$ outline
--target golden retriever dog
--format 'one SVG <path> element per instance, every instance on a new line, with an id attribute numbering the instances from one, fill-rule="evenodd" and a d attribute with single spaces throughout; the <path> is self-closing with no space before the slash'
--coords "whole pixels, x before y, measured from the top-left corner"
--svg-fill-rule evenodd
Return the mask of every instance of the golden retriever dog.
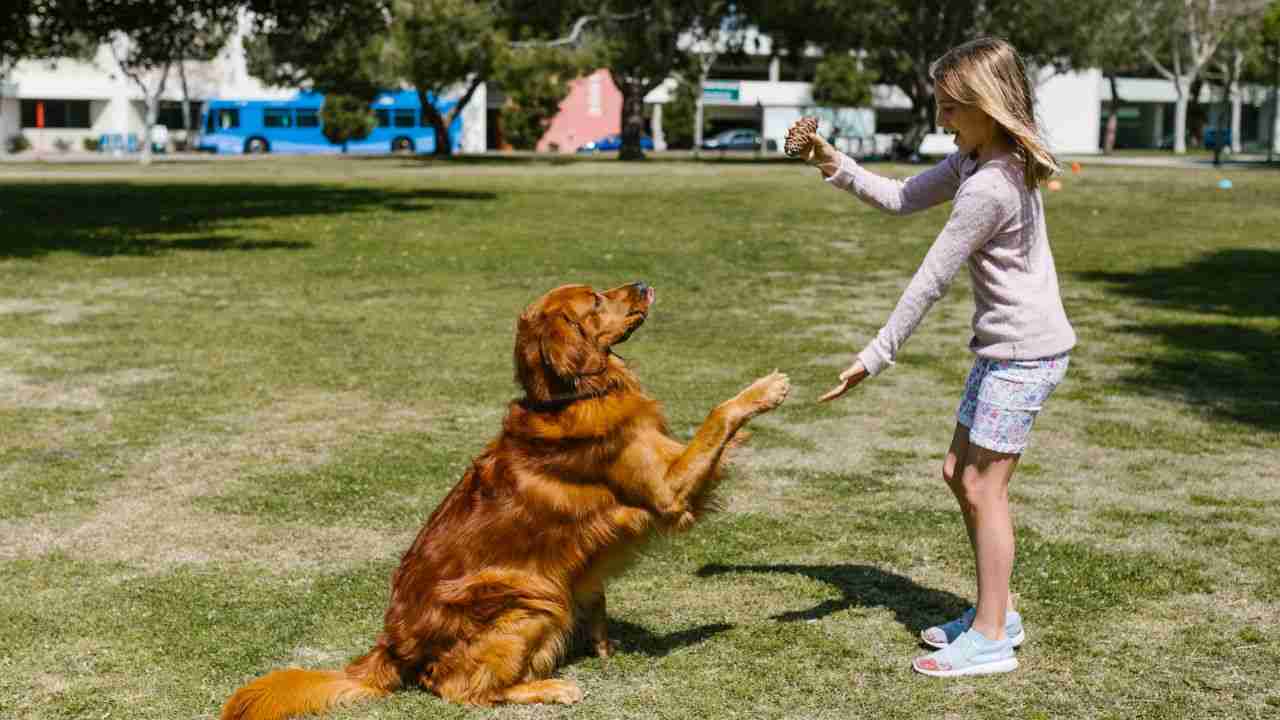
<path id="1" fill-rule="evenodd" d="M 581 284 L 555 288 L 531 304 L 518 319 L 514 351 L 515 377 L 526 395 L 510 404 L 501 429 L 429 518 L 393 574 L 383 630 L 369 651 L 340 671 L 289 669 L 273 672 L 239 689 L 223 706 L 222 720 L 268 720 L 321 711 L 343 702 L 380 697 L 415 683 L 449 701 L 479 705 L 502 703 L 576 703 L 584 695 L 574 683 L 550 677 L 581 623 L 599 656 L 610 653 L 605 612 L 605 581 L 620 571 L 653 531 L 687 529 L 711 507 L 725 449 L 749 420 L 782 404 L 790 390 L 788 377 L 771 373 L 713 409 L 687 446 L 670 437 L 658 402 L 645 394 L 624 361 L 610 351 L 643 324 L 654 301 L 654 291 L 642 282 L 599 292 Z"/>

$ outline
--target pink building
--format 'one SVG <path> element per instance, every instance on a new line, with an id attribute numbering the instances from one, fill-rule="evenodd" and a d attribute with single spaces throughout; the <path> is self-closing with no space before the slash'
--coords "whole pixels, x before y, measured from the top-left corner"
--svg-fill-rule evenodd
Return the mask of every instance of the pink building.
<path id="1" fill-rule="evenodd" d="M 561 104 L 559 113 L 554 117 L 546 132 L 537 144 L 536 149 L 540 152 L 553 151 L 552 144 L 562 153 L 574 153 L 581 144 L 620 132 L 622 95 L 613 82 L 607 69 L 600 69 L 590 75 L 574 81 L 567 97 Z"/>

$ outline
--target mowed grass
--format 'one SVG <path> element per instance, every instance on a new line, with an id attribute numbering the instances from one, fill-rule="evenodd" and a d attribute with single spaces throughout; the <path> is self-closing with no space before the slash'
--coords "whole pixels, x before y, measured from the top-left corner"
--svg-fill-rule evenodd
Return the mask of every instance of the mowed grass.
<path id="1" fill-rule="evenodd" d="M 658 303 L 646 326 L 619 350 L 666 408 L 674 431 L 686 437 L 714 405 L 774 367 L 792 375 L 792 399 L 754 424 L 755 435 L 725 487 L 726 510 L 689 534 L 659 541 L 608 591 L 613 636 L 621 651 L 607 662 L 575 655 L 560 671 L 588 693 L 576 707 L 460 709 L 419 690 L 333 714 L 334 718 L 1269 718 L 1280 711 L 1280 361 L 1280 172 L 1236 170 L 1232 191 L 1217 190 L 1215 172 L 1089 167 L 1045 198 L 1066 307 L 1081 338 L 1067 380 L 1042 414 L 1012 489 L 1019 548 L 1014 583 L 1030 634 L 1017 674 L 949 682 L 912 675 L 920 628 L 952 617 L 973 601 L 972 566 L 960 516 L 939 475 L 965 373 L 971 300 L 965 276 L 932 311 L 894 368 L 832 405 L 814 403 L 884 320 L 948 212 L 888 218 L 824 186 L 813 171 L 785 163 L 272 159 L 154 166 L 8 166 L 0 170 L 0 717 L 22 718 L 206 718 L 241 683 L 285 664 L 333 669 L 368 648 L 379 629 L 390 573 L 419 526 L 498 427 L 514 387 L 510 356 L 516 314 L 539 293 L 568 281 L 610 286 L 643 278 L 657 288 Z M 877 166 L 896 176 L 919 168 Z"/>

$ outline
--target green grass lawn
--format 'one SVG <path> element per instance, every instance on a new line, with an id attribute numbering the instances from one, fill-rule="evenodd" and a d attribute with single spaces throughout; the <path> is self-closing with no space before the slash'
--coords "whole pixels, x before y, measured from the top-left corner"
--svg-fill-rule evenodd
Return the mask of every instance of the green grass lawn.
<path id="1" fill-rule="evenodd" d="M 230 691 L 249 679 L 286 664 L 333 669 L 368 648 L 380 625 L 391 571 L 420 524 L 498 427 L 506 402 L 517 396 L 510 359 L 516 314 L 539 293 L 564 282 L 612 285 L 643 279 L 657 287 L 658 303 L 646 326 L 621 350 L 685 437 L 712 406 L 776 366 L 793 377 L 792 399 L 754 424 L 756 435 L 725 488 L 728 509 L 687 535 L 659 542 L 608 591 L 613 636 L 622 648 L 610 661 L 573 657 L 562 670 L 588 693 L 578 706 L 465 710 L 414 690 L 333 718 L 1269 718 L 1280 708 L 1280 242 L 1280 172 L 1235 172 L 1233 190 L 1218 190 L 1216 172 L 1089 167 L 1045 198 L 1065 303 L 1080 338 L 1069 376 L 1041 417 L 1012 489 L 1019 545 L 1014 582 L 1030 635 L 1017 674 L 953 682 L 912 675 L 920 628 L 954 616 L 973 600 L 972 568 L 960 516 L 939 475 L 969 357 L 966 346 L 972 304 L 965 276 L 932 311 L 894 368 L 832 405 L 814 403 L 884 320 L 948 212 L 890 218 L 822 185 L 814 171 L 781 162 L 419 162 L 415 159 L 270 159 L 152 167 L 6 165 L 0 176 L 0 718 L 197 718 L 214 716 Z"/>

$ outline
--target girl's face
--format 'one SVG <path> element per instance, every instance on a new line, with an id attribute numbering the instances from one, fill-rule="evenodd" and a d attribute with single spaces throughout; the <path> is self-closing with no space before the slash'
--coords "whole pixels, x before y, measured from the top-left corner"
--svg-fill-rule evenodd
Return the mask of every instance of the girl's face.
<path id="1" fill-rule="evenodd" d="M 962 104 L 947 95 L 939 89 L 935 89 L 935 94 L 937 105 L 937 123 L 944 129 L 954 133 L 956 143 L 961 153 L 968 155 L 981 154 L 984 148 L 990 146 L 997 133 L 996 123 L 984 112 L 975 106 Z"/>

